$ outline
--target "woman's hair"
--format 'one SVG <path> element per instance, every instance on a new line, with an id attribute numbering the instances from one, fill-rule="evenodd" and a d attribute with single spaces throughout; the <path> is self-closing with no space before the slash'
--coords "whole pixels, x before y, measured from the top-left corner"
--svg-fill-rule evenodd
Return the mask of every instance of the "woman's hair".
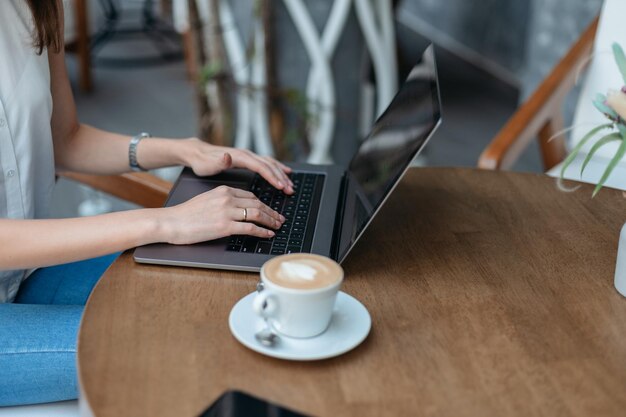
<path id="1" fill-rule="evenodd" d="M 45 48 L 50 48 L 56 52 L 60 51 L 61 45 L 61 36 L 59 23 L 60 21 L 60 1 L 54 0 L 27 0 L 29 6 L 32 11 L 35 30 L 33 34 L 34 38 L 34 45 L 40 55 Z"/>

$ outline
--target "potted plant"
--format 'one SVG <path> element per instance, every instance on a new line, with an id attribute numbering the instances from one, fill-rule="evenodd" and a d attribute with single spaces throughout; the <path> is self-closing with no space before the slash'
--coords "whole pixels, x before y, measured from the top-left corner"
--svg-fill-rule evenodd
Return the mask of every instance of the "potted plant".
<path id="1" fill-rule="evenodd" d="M 584 160 L 581 169 L 581 177 L 589 162 L 599 149 L 609 143 L 616 142 L 618 147 L 607 165 L 600 179 L 595 186 L 592 197 L 600 191 L 617 165 L 626 155 L 626 56 L 620 44 L 614 43 L 612 47 L 614 57 L 618 68 L 623 78 L 624 84 L 619 91 L 610 91 L 605 95 L 599 92 L 593 100 L 594 105 L 607 119 L 607 123 L 595 127 L 588 132 L 573 149 L 565 160 L 561 169 L 559 181 L 563 179 L 566 170 L 579 154 L 585 145 L 595 140 Z M 618 292 L 626 297 L 626 224 L 623 225 L 620 235 L 615 276 L 615 286 Z"/>

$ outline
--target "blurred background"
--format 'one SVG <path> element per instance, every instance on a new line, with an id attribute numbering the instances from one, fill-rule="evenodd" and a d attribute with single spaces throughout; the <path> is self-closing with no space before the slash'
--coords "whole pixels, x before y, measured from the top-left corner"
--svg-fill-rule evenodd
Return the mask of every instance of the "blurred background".
<path id="1" fill-rule="evenodd" d="M 196 136 L 214 143 L 243 146 L 287 160 L 348 164 L 351 155 L 389 98 L 389 90 L 402 80 L 430 40 L 435 44 L 442 93 L 443 123 L 416 164 L 432 166 L 475 166 L 481 152 L 524 99 L 528 97 L 599 12 L 602 0 L 353 0 L 284 0 L 65 0 L 67 64 L 81 122 L 128 135 L 146 131 L 155 136 L 182 138 Z M 132 207 L 62 178 L 55 191 L 53 217 L 64 217 L 91 214 Z M 514 168 L 522 171 L 543 172 L 537 145 L 529 148 Z M 176 179 L 177 168 L 157 173 L 170 180 Z"/>

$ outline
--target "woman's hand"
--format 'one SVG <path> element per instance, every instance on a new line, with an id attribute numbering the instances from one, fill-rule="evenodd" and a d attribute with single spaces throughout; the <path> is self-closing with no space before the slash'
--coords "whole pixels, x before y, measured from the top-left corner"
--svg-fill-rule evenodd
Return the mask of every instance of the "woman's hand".
<path id="1" fill-rule="evenodd" d="M 203 176 L 213 175 L 229 168 L 246 168 L 259 174 L 276 188 L 288 194 L 293 194 L 293 184 L 287 174 L 291 173 L 291 168 L 270 157 L 265 157 L 259 156 L 248 150 L 224 147 L 212 145 L 194 138 L 184 140 L 187 150 L 185 159 L 186 165 L 192 169 L 196 175 Z"/>
<path id="2" fill-rule="evenodd" d="M 231 235 L 249 235 L 264 238 L 270 238 L 274 236 L 274 232 L 268 229 L 279 229 L 285 220 L 283 216 L 271 209 L 260 201 L 250 192 L 224 186 L 220 186 L 176 206 L 160 209 L 161 216 L 159 220 L 162 236 L 161 241 L 176 244 L 189 244 L 216 239 Z"/>

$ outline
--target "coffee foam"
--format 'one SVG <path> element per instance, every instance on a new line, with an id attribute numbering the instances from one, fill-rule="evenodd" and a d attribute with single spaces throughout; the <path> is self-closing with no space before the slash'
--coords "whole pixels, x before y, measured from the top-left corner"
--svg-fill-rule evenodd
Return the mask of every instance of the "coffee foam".
<path id="1" fill-rule="evenodd" d="M 320 263 L 315 261 L 305 260 L 297 260 L 293 261 L 286 261 L 281 263 L 277 272 L 279 278 L 292 281 L 299 281 L 303 280 L 308 281 L 314 281 L 318 273 L 318 269 L 327 269 Z"/>
<path id="2" fill-rule="evenodd" d="M 330 259 L 318 255 L 306 254 L 291 254 L 275 258 L 267 262 L 264 266 L 264 273 L 267 279 L 279 286 L 296 289 L 310 289 L 323 288 L 336 283 L 342 279 L 343 275 L 343 271 L 339 265 Z"/>

